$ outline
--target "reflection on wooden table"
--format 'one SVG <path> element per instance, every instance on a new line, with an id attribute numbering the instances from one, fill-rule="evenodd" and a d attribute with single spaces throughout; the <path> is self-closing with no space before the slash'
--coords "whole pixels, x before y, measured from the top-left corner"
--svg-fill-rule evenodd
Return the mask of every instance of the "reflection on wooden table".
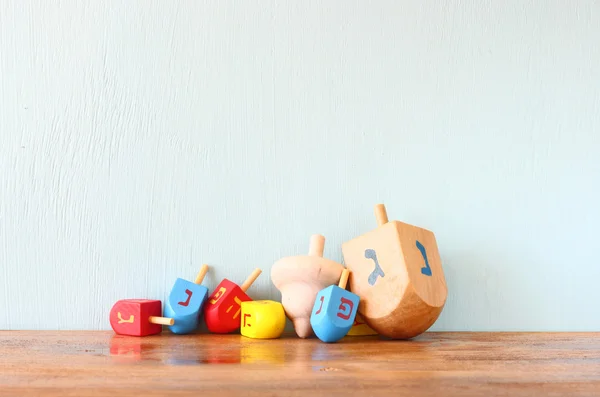
<path id="1" fill-rule="evenodd" d="M 367 396 L 409 395 L 414 396 L 492 396 L 496 395 L 525 396 L 596 396 L 600 388 L 600 333 L 426 333 L 410 341 L 388 340 L 378 335 L 346 337 L 336 343 L 326 344 L 315 338 L 301 339 L 289 334 L 274 340 L 256 340 L 237 335 L 218 335 L 202 334 L 176 335 L 168 333 L 144 337 L 118 336 L 111 332 L 60 332 L 0 331 L 0 395 L 19 396 L 107 395 L 113 397 L 124 395 L 255 396 L 273 395 L 344 396 L 356 395 Z"/>

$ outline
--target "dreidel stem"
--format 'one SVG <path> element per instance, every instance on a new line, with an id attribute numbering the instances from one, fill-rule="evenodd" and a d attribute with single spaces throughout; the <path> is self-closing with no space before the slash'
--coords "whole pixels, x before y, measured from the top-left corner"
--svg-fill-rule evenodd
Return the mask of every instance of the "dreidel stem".
<path id="1" fill-rule="evenodd" d="M 148 319 L 149 322 L 154 324 L 167 325 L 174 325 L 174 319 L 172 318 L 163 317 L 155 316 L 150 316 Z"/>
<path id="2" fill-rule="evenodd" d="M 195 280 L 195 284 L 200 285 L 208 271 L 208 265 L 204 264 L 201 268 L 197 275 Z"/>
<path id="3" fill-rule="evenodd" d="M 246 292 L 253 283 L 259 276 L 262 272 L 262 270 L 258 268 L 256 268 L 253 272 L 244 282 L 241 287 L 242 292 Z"/>
<path id="4" fill-rule="evenodd" d="M 315 256 L 322 257 L 324 252 L 324 247 L 325 237 L 319 234 L 313 234 L 310 239 L 309 252 L 309 256 Z"/>
<path id="5" fill-rule="evenodd" d="M 339 283 L 338 282 L 338 287 L 345 290 L 347 283 L 350 272 L 348 269 L 344 269 L 341 275 Z"/>
<path id="6" fill-rule="evenodd" d="M 384 204 L 377 204 L 375 207 L 375 214 L 378 226 L 381 226 L 387 223 L 388 223 L 388 218 L 385 206 Z"/>

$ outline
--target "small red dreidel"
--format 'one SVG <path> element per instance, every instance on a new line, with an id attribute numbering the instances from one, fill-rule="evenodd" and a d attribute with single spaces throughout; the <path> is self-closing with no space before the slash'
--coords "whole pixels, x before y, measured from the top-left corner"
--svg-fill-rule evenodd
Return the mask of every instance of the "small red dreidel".
<path id="1" fill-rule="evenodd" d="M 208 289 L 201 284 L 208 270 L 208 265 L 203 265 L 200 270 L 194 282 L 179 278 L 176 281 L 165 304 L 165 308 L 164 312 L 165 316 L 175 319 L 175 324 L 169 327 L 170 331 L 176 334 L 187 334 L 196 330 L 198 326 L 200 315 L 208 294 Z"/>
<path id="2" fill-rule="evenodd" d="M 359 296 L 345 289 L 350 271 L 348 269 L 344 269 L 338 285 L 332 285 L 320 291 L 317 296 L 311 315 L 310 322 L 314 332 L 317 337 L 324 342 L 335 342 L 343 338 L 350 330 L 354 322 L 357 313 L 359 302 Z"/>
<path id="3" fill-rule="evenodd" d="M 115 333 L 120 335 L 137 336 L 144 336 L 157 334 L 162 332 L 162 325 L 172 325 L 175 323 L 174 318 L 162 317 L 162 304 L 160 300 L 140 299 L 124 299 L 116 302 L 111 309 L 109 318 L 111 326 Z"/>
<path id="4" fill-rule="evenodd" d="M 207 328 L 211 333 L 217 333 L 221 334 L 230 333 L 239 329 L 241 324 L 241 303 L 252 300 L 246 293 L 246 292 L 263 271 L 257 268 L 253 272 L 244 282 L 241 287 L 225 278 L 221 282 L 215 289 L 204 307 L 204 315 Z"/>

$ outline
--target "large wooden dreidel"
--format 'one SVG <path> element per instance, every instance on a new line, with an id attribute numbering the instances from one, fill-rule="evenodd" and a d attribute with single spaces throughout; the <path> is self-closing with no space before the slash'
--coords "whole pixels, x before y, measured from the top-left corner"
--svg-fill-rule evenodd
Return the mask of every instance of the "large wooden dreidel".
<path id="1" fill-rule="evenodd" d="M 447 299 L 447 288 L 435 237 L 431 231 L 398 221 L 389 221 L 384 204 L 379 204 L 374 207 L 378 225 L 376 229 L 342 244 L 342 252 L 346 266 L 352 272 L 349 282 L 350 290 L 360 297 L 359 312 L 370 327 L 381 335 L 395 339 L 409 339 L 422 333 L 432 326 L 441 313 Z"/>
<path id="2" fill-rule="evenodd" d="M 164 316 L 174 318 L 175 323 L 169 327 L 170 331 L 176 334 L 187 334 L 197 329 L 202 309 L 208 294 L 208 289 L 204 286 L 200 285 L 202 282 L 208 270 L 208 265 L 203 265 L 200 270 L 194 282 L 189 281 L 178 277 L 165 304 Z"/>
<path id="3" fill-rule="evenodd" d="M 325 237 L 321 235 L 316 234 L 311 236 L 308 255 L 291 256 L 283 258 L 274 263 L 271 270 L 271 279 L 276 288 L 280 291 L 282 304 L 287 317 L 292 321 L 296 334 L 301 338 L 306 338 L 312 335 L 313 331 L 310 322 L 310 317 L 317 294 L 323 289 L 338 282 L 344 268 L 341 264 L 323 257 Z"/>
<path id="4" fill-rule="evenodd" d="M 257 268 L 253 272 L 244 282 L 241 287 L 227 279 L 223 279 L 215 289 L 204 307 L 204 313 L 207 329 L 212 333 L 230 333 L 239 329 L 241 322 L 241 303 L 252 300 L 246 293 L 254 281 L 258 278 L 262 271 Z"/>
<path id="5" fill-rule="evenodd" d="M 162 317 L 162 304 L 160 300 L 138 299 L 124 299 L 116 302 L 113 306 L 110 312 L 109 318 L 111 326 L 115 333 L 120 335 L 137 336 L 146 336 L 160 333 L 162 330 L 162 325 L 172 325 L 175 323 L 174 318 Z"/>
<path id="6" fill-rule="evenodd" d="M 332 285 L 320 291 L 316 298 L 311 315 L 310 322 L 316 336 L 324 342 L 336 342 L 345 336 L 351 328 L 354 322 L 357 312 L 359 304 L 359 297 L 355 294 L 345 289 L 348 279 L 349 273 L 349 269 L 344 269 L 338 285 Z"/>
<path id="7" fill-rule="evenodd" d="M 241 335 L 251 338 L 260 339 L 270 339 L 279 338 L 282 334 L 285 328 L 286 320 L 285 312 L 281 303 L 270 300 L 261 300 L 257 301 L 246 301 L 241 303 Z"/>

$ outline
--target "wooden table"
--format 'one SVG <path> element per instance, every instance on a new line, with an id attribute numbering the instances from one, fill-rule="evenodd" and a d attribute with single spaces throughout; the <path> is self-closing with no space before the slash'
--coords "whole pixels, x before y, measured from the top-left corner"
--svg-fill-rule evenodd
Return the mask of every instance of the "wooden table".
<path id="1" fill-rule="evenodd" d="M 168 333 L 142 338 L 116 336 L 111 332 L 54 332 L 0 331 L 0 396 L 113 396 L 134 395 L 139 397 L 164 395 L 185 396 L 345 396 L 349 395 L 384 396 L 600 396 L 600 334 L 588 333 L 427 333 L 410 341 L 391 341 L 376 337 L 347 337 L 335 344 L 326 344 L 314 339 L 303 340 L 290 335 L 278 340 L 253 340 L 237 335 L 173 335 Z"/>

